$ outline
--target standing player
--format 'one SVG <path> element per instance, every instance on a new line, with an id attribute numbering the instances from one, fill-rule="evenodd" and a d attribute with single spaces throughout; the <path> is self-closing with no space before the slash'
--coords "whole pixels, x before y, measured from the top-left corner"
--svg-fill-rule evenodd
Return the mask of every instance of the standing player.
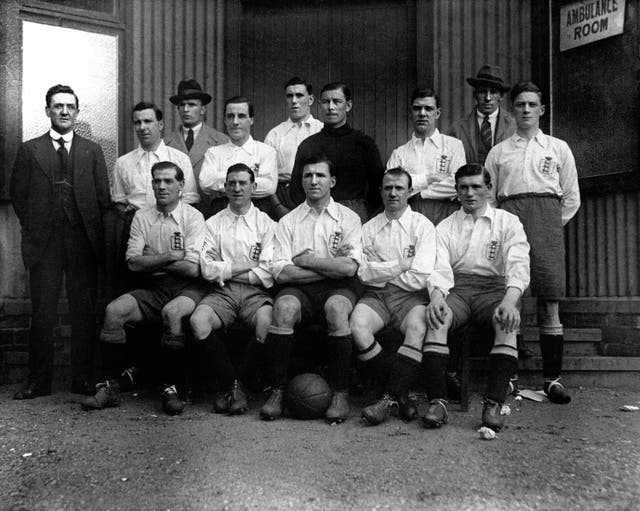
<path id="1" fill-rule="evenodd" d="M 238 163 L 228 168 L 225 187 L 229 203 L 228 207 L 206 221 L 207 230 L 200 258 L 202 277 L 215 285 L 211 293 L 200 301 L 190 320 L 196 342 L 201 341 L 207 344 L 207 351 L 217 377 L 225 391 L 217 393 L 214 403 L 214 410 L 218 413 L 243 414 L 247 409 L 247 401 L 238 373 L 233 365 L 220 331 L 231 326 L 238 318 L 255 331 L 255 339 L 250 341 L 248 366 L 245 370 L 252 371 L 263 354 L 263 346 L 271 320 L 273 300 L 265 290 L 273 286 L 273 277 L 268 270 L 273 250 L 273 237 L 276 225 L 266 214 L 252 205 L 251 196 L 255 189 L 255 174 L 246 164 Z"/>
<path id="2" fill-rule="evenodd" d="M 343 422 L 349 414 L 348 394 L 349 374 L 353 341 L 349 326 L 349 316 L 357 301 L 352 278 L 356 274 L 361 255 L 361 225 L 358 215 L 348 208 L 334 201 L 329 193 L 336 183 L 332 162 L 323 155 L 315 155 L 300 161 L 302 168 L 302 183 L 307 199 L 279 221 L 276 233 L 272 271 L 277 283 L 283 287 L 276 297 L 272 321 L 266 343 L 268 379 L 273 391 L 259 413 L 264 420 L 274 420 L 283 414 L 283 390 L 287 382 L 287 374 L 296 325 L 321 315 L 327 324 L 328 382 L 332 391 L 331 405 L 326 412 L 328 422 Z"/>
<path id="3" fill-rule="evenodd" d="M 516 334 L 520 321 L 517 302 L 529 283 L 529 247 L 523 227 L 516 216 L 487 205 L 491 187 L 490 176 L 480 164 L 466 164 L 455 173 L 457 195 L 462 208 L 438 224 L 438 261 L 443 264 L 449 263 L 453 271 L 454 286 L 445 300 L 444 292 L 452 285 L 446 275 L 439 275 L 435 281 L 430 303 L 427 308 L 428 331 L 424 345 L 423 361 L 426 377 L 426 390 L 430 401 L 428 410 L 423 420 L 426 427 L 439 427 L 447 421 L 445 376 L 449 353 L 447 333 L 455 330 L 472 320 L 479 326 L 494 329 L 494 340 L 489 359 L 488 381 L 485 393 L 482 420 L 484 426 L 498 430 L 504 425 L 504 416 L 500 415 L 502 403 L 506 400 L 509 381 L 517 366 Z"/>
<path id="4" fill-rule="evenodd" d="M 501 208 L 517 215 L 525 228 L 531 247 L 531 262 L 532 291 L 538 298 L 538 312 L 540 328 L 540 345 L 543 362 L 544 391 L 552 402 L 563 404 L 570 402 L 570 395 L 560 382 L 563 353 L 563 329 L 559 316 L 559 300 L 565 296 L 566 279 L 563 226 L 575 215 L 580 205 L 580 197 L 577 172 L 574 157 L 566 142 L 544 134 L 539 127 L 539 121 L 545 110 L 540 89 L 533 82 L 520 82 L 510 91 L 517 128 L 516 133 L 492 149 L 487 158 L 486 165 L 494 184 L 493 196 Z"/>

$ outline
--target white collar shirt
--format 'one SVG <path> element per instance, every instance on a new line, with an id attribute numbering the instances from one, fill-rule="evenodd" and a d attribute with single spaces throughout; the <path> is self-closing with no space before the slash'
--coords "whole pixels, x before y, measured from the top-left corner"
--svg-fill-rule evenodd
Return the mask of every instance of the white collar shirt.
<path id="1" fill-rule="evenodd" d="M 358 271 L 358 276 L 363 283 L 369 286 L 382 288 L 387 284 L 391 284 L 409 292 L 428 290 L 429 296 L 432 290 L 430 279 L 436 264 L 436 244 L 437 240 L 435 226 L 424 216 L 408 207 L 399 219 L 389 219 L 384 211 L 363 225 L 362 246 L 374 250 L 381 260 L 369 260 L 365 250 Z M 410 262 L 411 267 L 406 271 L 402 269 L 403 261 Z"/>
<path id="2" fill-rule="evenodd" d="M 201 189 L 213 198 L 220 198 L 225 196 L 224 189 L 227 169 L 232 165 L 238 163 L 243 163 L 250 167 L 255 173 L 256 191 L 251 195 L 253 199 L 263 198 L 275 194 L 277 186 L 276 151 L 271 147 L 250 137 L 242 146 L 237 146 L 232 142 L 210 147 L 205 153 L 203 162 L 199 177 Z"/>
<path id="3" fill-rule="evenodd" d="M 516 133 L 509 138 L 493 147 L 486 158 L 485 166 L 491 175 L 493 204 L 508 196 L 531 193 L 556 195 L 561 198 L 561 211 L 563 226 L 577 213 L 581 203 L 576 165 L 573 155 L 567 143 L 562 140 L 546 135 L 540 129 L 533 138 L 528 140 Z"/>
<path id="4" fill-rule="evenodd" d="M 495 139 L 495 132 L 497 124 L 497 120 L 499 112 L 499 108 L 489 115 L 489 122 L 491 127 L 492 139 L 492 146 Z M 481 131 L 481 126 L 485 118 L 485 114 L 480 113 L 476 108 L 476 115 L 478 130 Z"/>
<path id="5" fill-rule="evenodd" d="M 51 128 L 49 131 L 50 138 L 51 137 L 54 149 L 57 151 L 60 146 L 58 142 L 61 137 L 63 139 L 65 148 L 70 155 L 70 152 L 74 134 L 73 130 L 63 135 Z"/>
<path id="6" fill-rule="evenodd" d="M 193 133 L 194 143 L 197 138 L 202 128 L 203 124 L 202 122 L 197 125 L 191 128 L 188 128 L 184 126 L 181 127 L 183 140 L 186 142 L 187 136 L 188 138 L 188 133 L 189 129 L 193 130 Z"/>
<path id="7" fill-rule="evenodd" d="M 275 149 L 277 154 L 277 168 L 279 181 L 284 182 L 289 182 L 293 168 L 297 149 L 301 142 L 310 136 L 319 132 L 323 128 L 324 124 L 310 115 L 306 119 L 298 123 L 288 119 L 270 130 L 265 139 L 265 143 Z"/>
<path id="8" fill-rule="evenodd" d="M 249 271 L 249 279 L 252 285 L 268 288 L 273 286 L 273 277 L 269 271 L 273 253 L 273 240 L 277 224 L 267 215 L 252 205 L 245 215 L 237 215 L 228 207 L 213 216 L 206 221 L 206 233 L 203 247 L 200 256 L 200 265 L 203 278 L 208 281 L 223 285 L 226 280 L 233 280 L 232 271 L 232 263 L 258 261 L 258 266 Z"/>
<path id="9" fill-rule="evenodd" d="M 180 201 L 175 209 L 166 215 L 158 210 L 155 205 L 138 210 L 135 214 L 132 223 L 126 254 L 126 261 L 132 257 L 143 255 L 144 248 L 148 247 L 158 254 L 163 254 L 173 250 L 184 250 L 185 254 L 184 260 L 198 264 L 200 260 L 200 254 L 203 244 L 206 230 L 204 218 L 200 212 L 191 206 Z M 160 271 L 153 274 L 161 274 L 165 273 Z"/>
<path id="10" fill-rule="evenodd" d="M 168 161 L 176 164 L 182 169 L 185 180 L 181 198 L 183 202 L 190 204 L 197 203 L 200 198 L 197 191 L 192 167 L 188 155 L 174 148 L 166 146 L 162 140 L 155 151 L 146 151 L 139 146 L 132 151 L 118 158 L 116 162 L 112 178 L 111 191 L 112 201 L 117 203 L 130 204 L 139 209 L 144 207 L 155 206 L 155 197 L 152 186 L 151 166 L 156 163 L 162 161 Z"/>
<path id="11" fill-rule="evenodd" d="M 438 236 L 438 257 L 440 261 L 449 262 L 454 275 L 463 274 L 486 276 L 504 277 L 506 287 L 514 287 L 522 292 L 528 287 L 530 279 L 530 271 L 529 246 L 524 229 L 517 216 L 487 205 L 486 212 L 475 221 L 472 216 L 460 209 L 438 224 L 436 229 Z"/>
<path id="12" fill-rule="evenodd" d="M 452 200 L 456 198 L 454 175 L 458 168 L 466 163 L 464 148 L 462 143 L 459 139 L 443 134 L 436 128 L 433 134 L 424 140 L 414 134 L 408 142 L 394 150 L 386 165 L 387 169 L 401 167 L 411 174 L 414 195 L 418 193 L 423 199 Z"/>
<path id="13" fill-rule="evenodd" d="M 336 252 L 341 246 L 352 245 L 348 256 L 359 263 L 362 257 L 361 232 L 361 222 L 359 216 L 347 207 L 336 202 L 331 198 L 329 204 L 319 214 L 313 209 L 309 207 L 306 201 L 280 219 L 276 230 L 273 261 L 271 271 L 276 280 L 285 266 L 293 265 L 292 259 L 309 248 L 315 256 L 321 258 L 335 257 Z"/>

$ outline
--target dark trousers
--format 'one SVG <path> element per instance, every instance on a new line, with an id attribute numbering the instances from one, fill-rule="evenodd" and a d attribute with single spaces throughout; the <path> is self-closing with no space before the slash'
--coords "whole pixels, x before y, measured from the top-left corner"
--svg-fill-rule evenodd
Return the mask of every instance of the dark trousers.
<path id="1" fill-rule="evenodd" d="M 32 308 L 32 319 L 29 343 L 29 366 L 31 379 L 46 385 L 51 383 L 53 360 L 53 329 L 55 325 L 58 301 L 64 273 L 72 331 L 71 348 L 71 361 L 72 379 L 77 380 L 91 380 L 95 340 L 95 309 L 97 285 L 97 265 L 94 252 L 82 226 L 71 226 L 65 218 L 62 226 L 53 230 L 43 257 L 39 263 L 29 268 L 30 285 Z"/>

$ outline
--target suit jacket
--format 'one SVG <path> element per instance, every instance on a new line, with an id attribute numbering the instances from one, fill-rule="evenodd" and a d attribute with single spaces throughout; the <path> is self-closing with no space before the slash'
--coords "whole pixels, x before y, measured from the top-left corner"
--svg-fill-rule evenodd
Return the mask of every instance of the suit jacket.
<path id="1" fill-rule="evenodd" d="M 54 217 L 52 213 L 55 207 L 54 181 L 59 162 L 59 158 L 48 132 L 43 135 L 23 143 L 19 149 L 14 165 L 10 185 L 10 194 L 14 209 L 20 221 L 22 229 L 22 254 L 25 265 L 30 268 L 46 256 L 45 249 L 50 236 L 56 235 L 53 223 Z M 104 255 L 104 239 L 102 217 L 109 206 L 110 196 L 106 165 L 101 147 L 97 144 L 74 133 L 70 156 L 73 164 L 73 185 L 75 198 L 85 232 L 94 250 L 97 260 L 102 260 Z"/>
<path id="2" fill-rule="evenodd" d="M 487 154 L 481 146 L 480 136 L 477 118 L 476 109 L 474 108 L 471 113 L 457 122 L 450 131 L 450 135 L 461 140 L 463 144 L 467 163 L 477 162 L 483 164 L 486 159 Z M 510 137 L 516 131 L 516 126 L 514 118 L 504 109 L 500 108 L 499 110 L 496 130 L 494 136 L 494 146 L 500 142 Z"/>
<path id="3" fill-rule="evenodd" d="M 186 153 L 190 158 L 199 192 L 202 198 L 202 194 L 199 183 L 199 176 L 206 150 L 210 147 L 227 143 L 229 140 L 227 136 L 220 132 L 203 123 L 202 127 L 190 151 L 187 150 L 183 136 L 180 129 L 176 130 L 165 137 L 165 144 Z"/>

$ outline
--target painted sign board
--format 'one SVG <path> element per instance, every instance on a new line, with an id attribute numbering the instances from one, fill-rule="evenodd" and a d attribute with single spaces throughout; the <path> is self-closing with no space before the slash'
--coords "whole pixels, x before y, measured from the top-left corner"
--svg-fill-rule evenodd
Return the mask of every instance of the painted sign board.
<path id="1" fill-rule="evenodd" d="M 562 6 L 560 14 L 560 52 L 619 34 L 623 32 L 625 5 L 625 0 L 586 0 Z"/>

